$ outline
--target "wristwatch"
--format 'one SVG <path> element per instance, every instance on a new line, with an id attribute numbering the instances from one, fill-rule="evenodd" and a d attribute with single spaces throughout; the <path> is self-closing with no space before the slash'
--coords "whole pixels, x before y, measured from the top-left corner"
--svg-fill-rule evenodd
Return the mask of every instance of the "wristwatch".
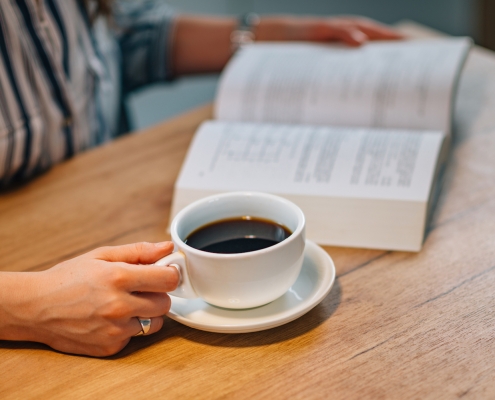
<path id="1" fill-rule="evenodd" d="M 260 21 L 260 17 L 255 13 L 247 13 L 239 17 L 237 28 L 230 35 L 232 51 L 234 52 L 244 45 L 247 44 L 255 42 L 255 36 L 254 31 Z"/>

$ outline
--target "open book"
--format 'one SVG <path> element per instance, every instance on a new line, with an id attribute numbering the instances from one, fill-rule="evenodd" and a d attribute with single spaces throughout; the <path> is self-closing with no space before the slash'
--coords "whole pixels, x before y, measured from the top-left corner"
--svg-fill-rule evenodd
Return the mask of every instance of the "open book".
<path id="1" fill-rule="evenodd" d="M 230 191 L 244 190 L 270 192 L 290 199 L 301 207 L 307 217 L 307 237 L 321 244 L 412 251 L 420 251 L 440 175 L 447 158 L 455 88 L 471 42 L 465 38 L 396 42 L 372 42 L 360 48 L 348 48 L 337 45 L 255 43 L 242 49 L 231 61 L 222 75 L 215 105 L 215 121 L 205 122 L 196 133 L 176 183 L 171 217 L 186 205 L 204 196 Z"/>

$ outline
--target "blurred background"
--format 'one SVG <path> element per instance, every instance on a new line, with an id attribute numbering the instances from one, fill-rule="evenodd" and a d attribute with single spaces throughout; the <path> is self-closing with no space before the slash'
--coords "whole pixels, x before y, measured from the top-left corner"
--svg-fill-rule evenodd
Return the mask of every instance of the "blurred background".
<path id="1" fill-rule="evenodd" d="M 179 12 L 202 14 L 239 15 L 248 12 L 264 14 L 332 15 L 350 14 L 366 16 L 388 24 L 394 24 L 407 19 L 451 35 L 464 35 L 472 37 L 479 45 L 495 49 L 495 0 L 318 0 L 166 0 Z M 154 85 L 131 94 L 127 101 L 131 130 L 141 129 L 200 105 L 213 100 L 218 80 L 218 75 L 205 75 L 177 79 L 173 82 Z"/>

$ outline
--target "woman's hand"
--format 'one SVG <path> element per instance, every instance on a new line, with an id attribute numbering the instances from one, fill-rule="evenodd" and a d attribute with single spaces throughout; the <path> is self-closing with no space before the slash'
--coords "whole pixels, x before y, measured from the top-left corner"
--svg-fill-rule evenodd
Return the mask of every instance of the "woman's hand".
<path id="1" fill-rule="evenodd" d="M 162 317 L 170 308 L 170 299 L 166 292 L 174 290 L 178 286 L 179 275 L 175 267 L 158 267 L 150 264 L 171 253 L 173 246 L 172 242 L 154 243 L 138 243 L 124 246 L 102 247 L 60 264 L 46 271 L 31 273 L 2 273 L 0 280 L 0 339 L 37 341 L 44 343 L 59 351 L 96 356 L 107 356 L 117 353 L 128 343 L 131 337 L 142 330 L 137 317 L 152 318 L 150 334 L 158 331 L 163 325 Z"/>
<path id="2" fill-rule="evenodd" d="M 282 16 L 278 17 L 262 17 L 259 24 L 254 28 L 255 41 L 298 41 L 331 42 L 339 41 L 352 46 L 359 46 L 369 40 L 394 40 L 404 38 L 401 34 L 391 28 L 372 20 L 361 17 L 295 17 Z M 209 72 L 218 72 L 224 67 L 232 55 L 231 34 L 237 27 L 238 21 L 233 18 L 210 17 L 183 15 L 176 18 L 172 48 L 172 73 L 176 75 Z"/>
<path id="3" fill-rule="evenodd" d="M 372 20 L 362 17 L 335 17 L 331 18 L 291 17 L 266 17 L 261 19 L 260 23 L 256 30 L 256 36 L 257 40 L 275 41 L 299 41 L 332 42 L 339 41 L 351 46 L 359 46 L 370 40 L 395 40 L 404 38 L 401 34 L 391 28 Z"/>

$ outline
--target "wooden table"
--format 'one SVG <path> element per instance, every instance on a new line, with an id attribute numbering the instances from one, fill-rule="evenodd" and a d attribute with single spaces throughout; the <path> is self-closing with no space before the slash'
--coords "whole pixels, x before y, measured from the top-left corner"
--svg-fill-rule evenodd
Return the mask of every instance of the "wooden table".
<path id="1" fill-rule="evenodd" d="M 125 350 L 113 358 L 99 359 L 61 354 L 42 345 L 30 343 L 0 342 L 0 399 L 47 398 L 214 398 L 495 398 L 495 55 L 478 47 L 470 55 L 461 84 L 455 115 L 456 142 L 445 185 L 422 251 L 418 254 L 326 247 L 336 264 L 338 278 L 332 291 L 322 303 L 306 315 L 287 325 L 264 332 L 232 335 L 201 332 L 167 319 L 161 332 L 149 337 L 134 338 Z M 0 262 L 2 270 L 21 271 L 42 270 L 101 245 L 164 240 L 173 186 L 189 142 L 198 124 L 211 115 L 211 107 L 204 107 L 138 134 L 126 137 L 77 157 L 55 168 L 23 188 L 0 196 Z M 418 35 L 415 26 L 403 26 Z"/>

